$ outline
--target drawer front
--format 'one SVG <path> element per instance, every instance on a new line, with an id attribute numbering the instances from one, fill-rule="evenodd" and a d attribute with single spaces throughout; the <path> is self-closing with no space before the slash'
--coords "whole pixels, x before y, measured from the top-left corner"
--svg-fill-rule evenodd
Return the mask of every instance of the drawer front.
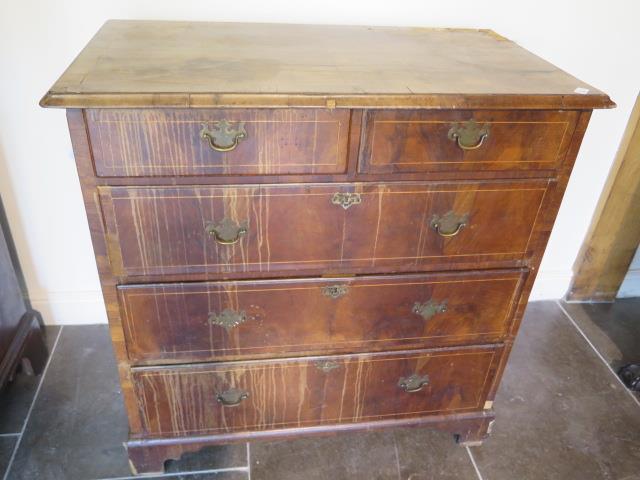
<path id="1" fill-rule="evenodd" d="M 284 356 L 350 352 L 496 342 L 502 339 L 510 324 L 513 302 L 519 291 L 525 273 L 518 271 L 495 271 L 424 275 L 405 275 L 328 279 L 312 279 L 195 283 L 119 287 L 128 352 L 133 361 L 196 361 Z"/>
<path id="2" fill-rule="evenodd" d="M 320 274 L 375 270 L 382 267 L 411 271 L 432 267 L 449 268 L 454 264 L 481 262 L 483 267 L 521 261 L 526 257 L 528 242 L 548 183 L 543 181 L 509 183 L 491 182 L 448 184 L 380 184 L 266 185 L 227 187 L 99 187 L 106 224 L 112 266 L 117 275 L 215 274 L 239 272 L 243 274 L 296 271 L 316 272 Z"/>
<path id="3" fill-rule="evenodd" d="M 117 177 L 136 176 L 169 176 L 251 174 L 255 175 L 344 173 L 346 169 L 350 112 L 345 110 L 287 109 L 180 110 L 112 110 L 87 110 L 88 128 L 97 176 Z"/>
<path id="4" fill-rule="evenodd" d="M 365 113 L 364 133 L 359 162 L 359 172 L 367 173 L 417 172 L 531 170 L 556 170 L 568 149 L 578 113 L 567 111 L 463 111 L 382 110 Z"/>
<path id="5" fill-rule="evenodd" d="M 406 351 L 393 354 L 374 354 L 331 357 L 311 357 L 288 360 L 243 362 L 137 369 L 132 370 L 132 379 L 137 392 L 145 431 L 150 435 L 172 436 L 299 427 L 389 419 L 418 417 L 426 415 L 481 410 L 499 360 L 501 347 L 474 347 L 465 349 L 432 351 Z"/>

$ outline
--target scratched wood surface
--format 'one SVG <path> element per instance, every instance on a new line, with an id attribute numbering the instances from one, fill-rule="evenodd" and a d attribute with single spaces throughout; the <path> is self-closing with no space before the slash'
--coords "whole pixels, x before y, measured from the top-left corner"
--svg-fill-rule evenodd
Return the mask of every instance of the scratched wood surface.
<path id="1" fill-rule="evenodd" d="M 481 409 L 499 357 L 500 347 L 474 347 L 464 349 L 432 351 L 405 351 L 396 353 L 354 355 L 331 357 L 317 357 L 246 363 L 242 362 L 134 369 L 133 378 L 139 396 L 144 428 L 148 435 L 173 436 L 229 432 L 237 430 L 257 430 L 347 423 L 379 419 L 408 418 L 447 412 L 454 413 Z M 428 376 L 428 383 L 420 391 L 407 392 L 399 387 L 399 381 L 413 375 Z M 248 396 L 237 405 L 229 407 L 217 401 L 217 396 L 232 389 L 244 391 Z"/>
<path id="2" fill-rule="evenodd" d="M 369 110 L 365 116 L 358 171 L 368 173 L 462 171 L 460 172 L 514 170 L 556 170 L 563 159 L 571 139 L 578 113 L 574 111 L 477 111 Z M 463 125 L 470 121 L 476 122 L 479 128 L 486 128 L 487 136 L 477 149 L 463 150 L 449 135 L 450 128 Z"/>
<path id="3" fill-rule="evenodd" d="M 431 274 L 315 279 L 295 279 L 123 286 L 118 288 L 124 313 L 124 328 L 130 359 L 137 363 L 211 361 L 335 353 L 376 351 L 462 344 L 499 342 L 504 338 L 512 318 L 513 303 L 518 294 L 525 276 L 523 271 L 478 271 L 465 273 Z M 230 326 L 220 320 L 224 312 L 236 314 L 239 324 Z"/>
<path id="4" fill-rule="evenodd" d="M 346 110 L 290 109 L 219 110 L 165 110 L 132 110 L 89 110 L 86 115 L 97 176 L 171 176 L 225 174 L 301 174 L 343 173 L 346 169 L 350 113 Z M 221 120 L 232 122 L 232 127 L 236 129 L 241 121 L 244 126 L 245 136 L 231 152 L 216 152 L 199 135 L 204 125 L 211 130 Z"/>
<path id="5" fill-rule="evenodd" d="M 314 269 L 323 275 L 327 271 L 345 271 L 354 266 L 374 268 L 385 264 L 408 270 L 414 270 L 435 261 L 509 261 L 516 262 L 525 258 L 539 207 L 547 187 L 546 180 L 508 183 L 423 184 L 350 184 L 282 186 L 268 185 L 229 187 L 178 187 L 174 188 L 112 187 L 99 188 L 111 247 L 111 261 L 116 272 L 131 275 L 157 275 L 181 273 L 291 271 L 299 268 Z M 248 230 L 234 245 L 222 245 L 207 232 L 206 224 L 218 224 L 226 218 Z M 451 211 L 468 217 L 467 225 L 454 237 L 443 237 L 430 225 L 434 215 L 442 216 Z M 346 209 L 331 202 L 336 192 L 360 194 L 361 202 Z"/>
<path id="6" fill-rule="evenodd" d="M 41 101 L 42 106 L 75 107 L 125 107 L 316 106 L 325 107 L 329 101 L 339 107 L 402 107 L 410 106 L 440 108 L 600 108 L 614 105 L 608 96 L 490 30 L 345 26 L 139 21 L 111 21 L 105 24 Z M 587 89 L 582 95 L 576 88 Z"/>

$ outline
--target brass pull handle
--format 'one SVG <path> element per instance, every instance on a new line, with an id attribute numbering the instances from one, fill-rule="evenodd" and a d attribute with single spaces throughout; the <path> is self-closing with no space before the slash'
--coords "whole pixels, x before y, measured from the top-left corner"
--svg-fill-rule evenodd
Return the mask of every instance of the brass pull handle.
<path id="1" fill-rule="evenodd" d="M 246 321 L 247 317 L 245 311 L 235 311 L 230 309 L 226 309 L 218 314 L 214 312 L 209 314 L 209 324 L 216 325 L 225 328 L 229 332 L 234 328 L 240 325 Z"/>
<path id="2" fill-rule="evenodd" d="M 354 193 L 336 192 L 333 196 L 331 202 L 333 204 L 341 206 L 345 210 L 349 208 L 354 205 L 360 204 L 362 200 L 360 193 Z"/>
<path id="3" fill-rule="evenodd" d="M 339 298 L 347 294 L 348 290 L 347 285 L 331 285 L 322 287 L 322 294 L 330 298 L 335 299 Z"/>
<path id="4" fill-rule="evenodd" d="M 200 132 L 200 137 L 207 142 L 210 148 L 219 152 L 228 152 L 234 150 L 238 145 L 240 141 L 247 137 L 244 127 L 244 122 L 239 122 L 236 128 L 233 127 L 232 123 L 225 119 L 214 122 L 214 127 L 209 129 L 207 124 L 202 124 L 202 128 Z"/>
<path id="5" fill-rule="evenodd" d="M 248 228 L 246 223 L 240 224 L 237 223 L 232 220 L 225 217 L 224 219 L 217 224 L 208 223 L 205 228 L 208 234 L 213 235 L 217 243 L 224 245 L 231 245 L 239 242 L 240 238 L 248 232 Z"/>
<path id="6" fill-rule="evenodd" d="M 483 144 L 485 140 L 489 135 L 489 125 L 487 124 L 480 125 L 473 120 L 471 120 L 466 122 L 453 124 L 448 132 L 448 138 L 453 141 L 456 141 L 458 147 L 464 150 L 474 150 L 480 148 Z"/>
<path id="7" fill-rule="evenodd" d="M 239 389 L 232 388 L 228 390 L 221 393 L 217 394 L 216 398 L 218 402 L 227 407 L 231 407 L 239 405 L 241 402 L 249 397 L 249 392 Z"/>
<path id="8" fill-rule="evenodd" d="M 452 211 L 450 211 L 441 216 L 437 215 L 433 215 L 430 225 L 441 237 L 452 237 L 458 234 L 467 224 L 469 215 L 467 214 L 458 215 Z"/>
<path id="9" fill-rule="evenodd" d="M 416 374 L 413 374 L 408 377 L 404 378 L 400 378 L 397 385 L 404 391 L 408 393 L 419 392 L 424 386 L 429 384 L 429 376 L 427 375 L 420 376 Z"/>
<path id="10" fill-rule="evenodd" d="M 423 303 L 419 302 L 416 302 L 413 307 L 412 312 L 419 315 L 423 317 L 424 320 L 427 320 L 439 313 L 443 313 L 447 311 L 447 301 L 443 301 L 442 303 L 436 303 L 431 300 Z"/>

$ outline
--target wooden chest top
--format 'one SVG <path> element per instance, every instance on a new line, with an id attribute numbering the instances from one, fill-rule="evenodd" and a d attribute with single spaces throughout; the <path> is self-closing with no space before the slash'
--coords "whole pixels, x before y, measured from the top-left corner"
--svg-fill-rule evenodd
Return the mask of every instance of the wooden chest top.
<path id="1" fill-rule="evenodd" d="M 271 107 L 304 106 L 348 108 L 370 107 L 457 108 L 556 108 L 589 109 L 615 106 L 608 96 L 490 30 L 222 23 L 111 20 L 106 23 L 41 101 L 42 106 L 73 108 L 106 107 Z"/>

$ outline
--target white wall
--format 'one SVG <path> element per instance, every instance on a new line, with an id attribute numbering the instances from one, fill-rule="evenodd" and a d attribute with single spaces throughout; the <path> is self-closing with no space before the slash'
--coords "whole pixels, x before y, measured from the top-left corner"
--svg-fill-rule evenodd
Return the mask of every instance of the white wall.
<path id="1" fill-rule="evenodd" d="M 617 296 L 619 298 L 640 297 L 640 248 L 638 248 L 632 261 L 629 267 L 629 269 L 619 290 Z"/>
<path id="2" fill-rule="evenodd" d="M 301 2 L 296 0 L 218 2 L 209 0 L 111 0 L 103 2 L 80 0 L 48 1 L 26 0 L 0 0 L 0 186 L 33 301 L 49 323 L 87 323 L 105 321 L 95 265 L 63 111 L 38 109 L 37 101 L 106 19 L 115 18 L 392 25 L 491 28 L 607 93 L 619 104 L 615 110 L 594 113 L 534 291 L 534 298 L 559 298 L 566 292 L 571 275 L 571 269 L 611 163 L 640 84 L 640 62 L 638 57 L 640 4 L 637 0 L 583 1 L 538 0 L 534 2 L 461 0 L 446 2 L 369 0 L 360 2 L 330 0 Z"/>

